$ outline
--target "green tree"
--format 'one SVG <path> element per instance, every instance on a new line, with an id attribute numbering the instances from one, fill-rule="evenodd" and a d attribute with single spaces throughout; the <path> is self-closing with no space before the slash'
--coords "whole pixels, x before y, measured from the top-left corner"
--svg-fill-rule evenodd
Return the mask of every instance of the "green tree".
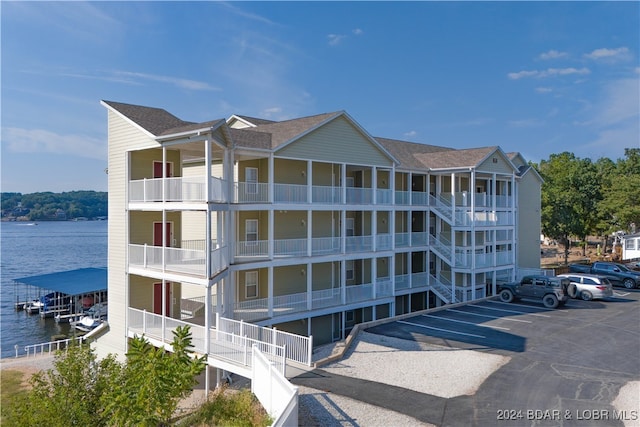
<path id="1" fill-rule="evenodd" d="M 544 234 L 558 241 L 564 245 L 564 259 L 567 264 L 571 236 L 586 236 L 588 225 L 584 218 L 590 206 L 585 195 L 580 192 L 590 193 L 593 189 L 589 186 L 585 191 L 584 185 L 591 173 L 588 163 L 577 159 L 573 153 L 565 152 L 559 154 L 552 154 L 547 161 L 540 161 L 539 171 L 544 181 L 541 194 L 541 220 L 542 230 Z M 584 172 L 586 167 L 589 172 Z"/>
<path id="2" fill-rule="evenodd" d="M 610 171 L 611 176 L 610 183 L 599 206 L 599 210 L 609 226 L 609 232 L 620 230 L 628 232 L 635 226 L 640 225 L 640 149 L 625 149 L 625 159 L 618 160 L 615 170 Z"/>
<path id="3" fill-rule="evenodd" d="M 110 356 L 98 362 L 89 345 L 72 345 L 64 352 L 59 352 L 54 362 L 54 369 L 37 373 L 30 380 L 31 388 L 28 392 L 17 395 L 3 410 L 2 426 L 34 426 L 38 425 L 59 426 L 100 426 L 106 424 L 100 401 L 109 378 L 119 376 L 121 368 L 118 362 Z"/>
<path id="4" fill-rule="evenodd" d="M 152 426 L 167 425 L 175 412 L 179 401 L 190 393 L 196 383 L 196 376 L 203 372 L 206 367 L 206 355 L 194 358 L 191 352 L 192 342 L 189 326 L 176 328 L 172 345 L 172 352 L 168 352 L 161 348 L 154 347 L 143 337 L 134 338 L 130 344 L 130 349 L 127 355 L 127 364 L 120 378 L 115 378 L 111 384 L 110 392 L 103 395 L 103 403 L 110 420 L 110 425 L 119 426 Z"/>

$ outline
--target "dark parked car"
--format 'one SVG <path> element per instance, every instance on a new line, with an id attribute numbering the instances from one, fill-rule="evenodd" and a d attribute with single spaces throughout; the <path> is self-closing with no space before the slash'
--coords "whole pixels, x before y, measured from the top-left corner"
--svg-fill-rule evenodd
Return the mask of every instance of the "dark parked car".
<path id="1" fill-rule="evenodd" d="M 522 298 L 526 298 L 541 299 L 546 308 L 555 308 L 565 303 L 568 299 L 567 290 L 570 284 L 570 280 L 565 278 L 530 275 L 522 277 L 521 281 L 499 285 L 498 292 L 501 301 L 506 302 L 510 302 Z"/>
<path id="2" fill-rule="evenodd" d="M 569 264 L 569 273 L 583 273 L 599 275 L 607 277 L 613 286 L 623 286 L 628 289 L 632 289 L 640 286 L 640 272 L 632 270 L 622 264 L 610 262 L 602 262 L 598 261 L 590 265 L 584 264 Z"/>

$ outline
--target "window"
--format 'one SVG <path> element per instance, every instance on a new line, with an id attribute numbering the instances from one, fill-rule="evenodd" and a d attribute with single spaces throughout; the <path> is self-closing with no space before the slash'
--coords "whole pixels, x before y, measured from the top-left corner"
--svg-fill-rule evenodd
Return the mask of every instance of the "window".
<path id="1" fill-rule="evenodd" d="M 245 298 L 247 299 L 258 298 L 258 271 L 251 271 L 249 272 L 245 272 Z"/>
<path id="2" fill-rule="evenodd" d="M 628 250 L 635 250 L 635 244 L 636 240 L 634 239 L 626 239 L 625 242 L 625 249 Z"/>
<path id="3" fill-rule="evenodd" d="M 349 260 L 347 261 L 346 262 L 346 280 L 349 281 L 354 279 L 354 262 L 353 260 Z"/>
<path id="4" fill-rule="evenodd" d="M 248 167 L 245 170 L 246 192 L 250 194 L 257 194 L 258 190 L 257 186 L 258 180 L 258 168 Z"/>
<path id="5" fill-rule="evenodd" d="M 354 236 L 354 218 L 346 218 L 346 236 Z"/>
<path id="6" fill-rule="evenodd" d="M 245 239 L 248 245 L 257 245 L 258 237 L 258 220 L 253 219 L 245 220 Z"/>

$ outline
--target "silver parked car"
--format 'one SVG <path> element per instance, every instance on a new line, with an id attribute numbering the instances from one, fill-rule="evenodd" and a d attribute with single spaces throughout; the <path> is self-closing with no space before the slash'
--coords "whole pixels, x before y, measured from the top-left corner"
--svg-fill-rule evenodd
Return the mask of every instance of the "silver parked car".
<path id="1" fill-rule="evenodd" d="M 582 273 L 569 273 L 557 275 L 559 277 L 564 277 L 569 279 L 571 283 L 568 288 L 567 292 L 571 298 L 580 298 L 586 301 L 605 298 L 613 296 L 613 288 L 611 282 L 604 276 Z"/>

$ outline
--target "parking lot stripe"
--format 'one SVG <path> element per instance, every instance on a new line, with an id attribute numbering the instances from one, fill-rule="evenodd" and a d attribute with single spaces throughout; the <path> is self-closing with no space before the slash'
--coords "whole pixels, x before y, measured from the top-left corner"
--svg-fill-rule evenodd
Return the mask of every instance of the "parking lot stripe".
<path id="1" fill-rule="evenodd" d="M 533 313 L 525 311 L 510 310 L 506 309 L 501 309 L 489 307 L 482 306 L 482 308 L 487 308 L 485 309 L 492 310 L 501 311 L 514 313 L 523 314 L 527 314 L 532 316 L 543 317 L 549 317 L 551 316 L 537 313 Z M 490 301 L 486 301 L 496 304 L 502 304 L 496 302 Z M 503 303 L 506 304 L 508 303 Z"/>
<path id="2" fill-rule="evenodd" d="M 465 321 L 457 319 L 450 318 L 431 315 L 421 315 L 424 317 L 429 317 L 442 320 L 460 323 L 472 325 L 480 327 L 485 327 L 489 328 L 507 330 L 511 330 L 508 328 L 495 326 L 479 324 L 472 322 Z"/>
<path id="3" fill-rule="evenodd" d="M 474 337 L 481 338 L 487 338 L 484 336 L 474 334 L 466 333 L 450 330 L 439 328 L 424 325 L 405 321 L 398 321 L 398 323 L 404 324 L 417 327 L 436 330 L 450 333 L 457 334 Z"/>
<path id="4" fill-rule="evenodd" d="M 448 309 L 445 311 L 450 311 L 460 313 L 483 317 L 495 319 L 506 320 L 525 323 L 533 323 L 530 321 L 519 319 L 514 319 L 506 317 L 494 316 L 476 313 L 465 311 L 453 309 Z"/>
<path id="5" fill-rule="evenodd" d="M 614 291 L 614 297 L 617 296 L 621 297 L 629 295 L 631 293 L 627 292 L 622 293 L 619 291 Z"/>

